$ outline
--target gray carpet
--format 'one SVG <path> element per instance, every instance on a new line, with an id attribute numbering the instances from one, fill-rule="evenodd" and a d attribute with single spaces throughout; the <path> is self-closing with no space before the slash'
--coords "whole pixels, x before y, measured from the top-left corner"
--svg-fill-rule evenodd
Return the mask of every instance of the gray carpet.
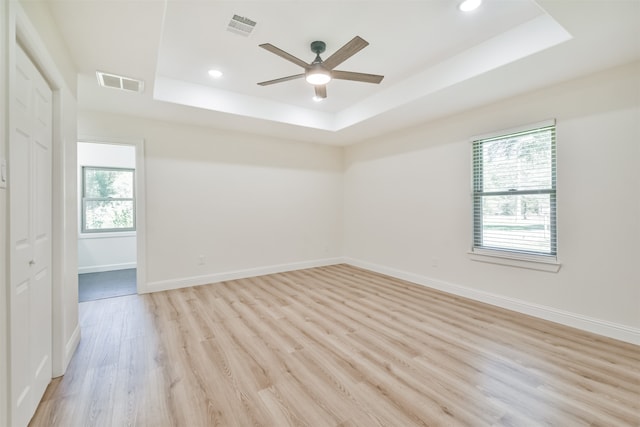
<path id="1" fill-rule="evenodd" d="M 126 269 L 104 272 L 79 274 L 79 302 L 83 302 L 106 298 L 109 298 L 133 294 L 137 293 L 136 286 L 136 269 Z"/>

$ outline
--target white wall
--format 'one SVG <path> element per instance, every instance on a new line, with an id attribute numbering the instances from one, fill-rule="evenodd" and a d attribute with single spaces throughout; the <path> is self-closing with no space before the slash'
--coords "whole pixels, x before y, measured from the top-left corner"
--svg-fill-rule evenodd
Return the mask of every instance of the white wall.
<path id="1" fill-rule="evenodd" d="M 49 5 L 44 1 L 19 0 L 20 6 L 25 12 L 28 18 L 35 28 L 44 47 L 55 64 L 55 72 L 60 76 L 60 81 L 56 82 L 57 86 L 64 87 L 68 89 L 72 98 L 77 98 L 77 71 L 67 49 L 66 44 L 59 31 L 50 13 Z"/>
<path id="2" fill-rule="evenodd" d="M 80 112 L 79 117 L 79 133 L 110 138 L 136 138 L 145 140 L 146 200 L 146 283 L 142 287 L 149 291 L 211 282 L 244 275 L 322 264 L 341 256 L 342 210 L 342 150 L 338 148 L 275 139 L 261 136 L 182 125 L 159 121 L 94 112 Z"/>
<path id="3" fill-rule="evenodd" d="M 418 282 L 562 321 L 625 339 L 640 339 L 640 245 L 640 103 L 638 87 L 639 63 L 552 87 L 432 123 L 386 135 L 346 149 L 344 243 L 345 255 L 357 264 L 414 280 Z M 472 136 L 548 119 L 557 118 L 558 252 L 562 267 L 557 274 L 471 261 L 467 253 L 471 245 L 471 150 L 469 140 Z"/>
<path id="4" fill-rule="evenodd" d="M 136 232 L 110 233 L 81 233 L 78 225 L 79 230 L 78 249 L 78 273 L 85 273 L 116 270 L 136 267 Z M 80 219 L 81 211 L 81 166 L 114 167 L 135 169 L 135 147 L 131 145 L 121 145 L 81 142 L 78 146 L 78 214 Z"/>
<path id="5" fill-rule="evenodd" d="M 640 103 L 635 86 L 640 64 L 633 64 L 535 92 L 432 123 L 386 135 L 343 149 L 95 112 L 79 112 L 80 133 L 119 138 L 145 138 L 147 191 L 147 291 L 197 284 L 340 260 L 343 254 L 348 262 L 456 293 L 625 340 L 638 340 L 640 328 L 640 275 L 634 264 L 640 257 L 637 241 L 640 236 L 639 143 Z M 557 118 L 558 152 L 558 221 L 560 272 L 552 273 L 471 261 L 467 253 L 471 245 L 470 150 L 469 137 L 550 118 Z"/>

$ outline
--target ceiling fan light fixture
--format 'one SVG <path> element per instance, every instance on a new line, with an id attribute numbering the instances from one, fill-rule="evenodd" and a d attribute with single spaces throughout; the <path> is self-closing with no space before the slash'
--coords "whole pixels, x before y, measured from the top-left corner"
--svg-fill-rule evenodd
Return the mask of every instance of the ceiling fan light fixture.
<path id="1" fill-rule="evenodd" d="M 330 72 L 323 67 L 319 63 L 313 66 L 306 72 L 305 77 L 306 81 L 314 86 L 319 85 L 324 85 L 328 83 L 331 79 Z"/>
<path id="2" fill-rule="evenodd" d="M 311 49 L 316 55 L 315 60 L 309 64 L 298 58 L 269 43 L 263 43 L 258 46 L 281 57 L 290 62 L 295 64 L 304 69 L 304 73 L 297 74 L 267 81 L 260 82 L 256 83 L 261 86 L 268 86 L 276 83 L 280 83 L 304 77 L 307 82 L 314 86 L 315 96 L 323 99 L 327 97 L 327 90 L 326 86 L 332 79 L 363 82 L 379 84 L 385 76 L 363 73 L 335 70 L 335 68 L 368 45 L 367 41 L 356 35 L 351 41 L 344 45 L 335 52 L 324 62 L 319 55 L 324 52 L 326 47 L 325 43 L 321 41 L 315 41 L 311 43 Z"/>
<path id="3" fill-rule="evenodd" d="M 306 81 L 311 84 L 315 86 L 316 85 L 323 85 L 327 83 L 331 80 L 331 78 L 328 74 L 320 73 L 311 73 L 306 76 Z"/>
<path id="4" fill-rule="evenodd" d="M 324 100 L 325 99 L 319 96 L 315 95 L 312 99 L 316 102 L 320 102 Z"/>

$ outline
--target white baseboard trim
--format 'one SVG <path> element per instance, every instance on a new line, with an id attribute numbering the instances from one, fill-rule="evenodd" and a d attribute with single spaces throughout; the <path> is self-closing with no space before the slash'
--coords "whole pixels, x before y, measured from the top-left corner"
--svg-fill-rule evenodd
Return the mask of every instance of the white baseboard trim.
<path id="1" fill-rule="evenodd" d="M 70 338 L 65 348 L 64 362 L 65 370 L 69 364 L 80 342 L 81 336 L 81 329 L 79 323 L 75 329 Z"/>
<path id="2" fill-rule="evenodd" d="M 92 266 L 78 267 L 78 274 L 90 273 L 112 271 L 119 270 L 136 268 L 136 261 L 131 263 L 127 263 L 115 264 Z"/>
<path id="3" fill-rule="evenodd" d="M 342 261 L 347 264 L 424 286 L 485 303 L 536 317 L 597 334 L 633 344 L 640 345 L 640 329 L 553 308 L 470 288 L 412 273 L 356 259 L 345 257 Z"/>
<path id="4" fill-rule="evenodd" d="M 67 368 L 73 356 L 76 349 L 80 343 L 81 333 L 80 325 L 78 323 L 71 336 L 65 345 L 63 357 L 63 364 L 59 373 L 56 368 L 52 373 L 53 378 L 59 377 L 65 374 Z"/>
<path id="5" fill-rule="evenodd" d="M 264 275 L 304 269 L 332 265 L 344 263 L 344 259 L 340 257 L 330 258 L 283 264 L 259 267 L 227 272 L 176 279 L 148 282 L 143 286 L 138 285 L 138 293 L 148 293 L 208 284 L 231 280 L 235 280 Z"/>

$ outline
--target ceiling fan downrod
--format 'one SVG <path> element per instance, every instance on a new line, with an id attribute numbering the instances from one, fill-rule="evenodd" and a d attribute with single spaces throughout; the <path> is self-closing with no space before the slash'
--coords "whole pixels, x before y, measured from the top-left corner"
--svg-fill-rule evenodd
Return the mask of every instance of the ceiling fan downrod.
<path id="1" fill-rule="evenodd" d="M 315 53 L 316 53 L 316 57 L 312 63 L 312 65 L 314 64 L 318 64 L 323 62 L 320 56 L 321 53 L 325 52 L 326 48 L 326 46 L 325 42 L 321 41 L 315 41 L 310 44 L 311 51 Z"/>

